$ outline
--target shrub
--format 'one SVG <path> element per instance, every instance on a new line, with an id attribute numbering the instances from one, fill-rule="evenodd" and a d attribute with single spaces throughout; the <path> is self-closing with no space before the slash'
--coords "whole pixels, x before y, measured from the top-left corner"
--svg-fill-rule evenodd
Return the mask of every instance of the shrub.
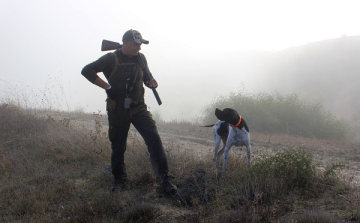
<path id="1" fill-rule="evenodd" d="M 214 114 L 215 108 L 222 109 L 228 107 L 235 109 L 244 117 L 251 130 L 262 133 L 288 134 L 309 137 L 340 140 L 345 139 L 346 134 L 345 125 L 338 120 L 330 113 L 324 110 L 323 106 L 319 103 L 310 104 L 301 99 L 295 94 L 286 95 L 261 93 L 255 94 L 249 94 L 241 92 L 232 92 L 227 98 L 222 96 L 217 98 L 211 103 L 203 108 L 201 120 L 205 123 L 213 123 L 217 120 Z"/>
<path id="2" fill-rule="evenodd" d="M 245 198 L 239 203 L 246 203 L 245 200 L 251 201 L 251 203 L 272 203 L 277 199 L 296 190 L 306 189 L 311 186 L 315 175 L 315 171 L 312 165 L 312 156 L 300 149 L 289 149 L 282 151 L 278 151 L 271 155 L 264 155 L 261 159 L 256 162 L 249 168 L 239 172 L 238 176 L 232 178 L 233 185 L 237 187 L 238 195 L 234 197 Z M 232 204 L 237 206 L 236 201 L 232 200 L 236 203 Z"/>

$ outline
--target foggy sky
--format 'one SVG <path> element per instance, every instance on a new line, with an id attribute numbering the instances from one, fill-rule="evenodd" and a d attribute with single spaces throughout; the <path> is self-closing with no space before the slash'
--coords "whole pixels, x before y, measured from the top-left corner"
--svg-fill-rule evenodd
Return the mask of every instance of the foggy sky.
<path id="1" fill-rule="evenodd" d="M 151 111 L 160 113 L 165 120 L 190 120 L 199 115 L 201 108 L 209 103 L 218 95 L 226 95 L 232 91 L 237 91 L 244 87 L 250 91 L 258 91 L 257 81 L 262 78 L 257 75 L 256 59 L 249 57 L 251 50 L 272 52 L 325 39 L 335 38 L 345 35 L 359 35 L 358 23 L 360 15 L 357 11 L 357 1 L 221 1 L 221 5 L 215 1 L 150 1 L 140 0 L 135 3 L 128 1 L 88 1 L 0 0 L 1 47 L 0 56 L 0 77 L 1 99 L 14 98 L 27 102 L 29 106 L 48 107 L 65 110 L 83 109 L 87 112 L 105 112 L 105 92 L 86 80 L 80 73 L 83 67 L 106 53 L 100 51 L 101 41 L 106 39 L 120 42 L 124 32 L 130 29 L 139 30 L 145 39 L 149 40 L 151 44 L 142 46 L 142 51 L 147 57 L 150 69 L 159 84 L 158 90 L 164 105 L 158 106 L 151 90 L 146 88 L 146 101 Z"/>

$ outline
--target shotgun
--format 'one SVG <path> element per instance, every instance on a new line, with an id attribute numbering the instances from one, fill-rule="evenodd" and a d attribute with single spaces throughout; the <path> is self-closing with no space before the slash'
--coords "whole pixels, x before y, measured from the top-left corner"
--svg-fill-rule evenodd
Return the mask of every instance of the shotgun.
<path id="1" fill-rule="evenodd" d="M 117 42 L 115 42 L 107 40 L 103 40 L 102 42 L 101 51 L 115 50 L 121 48 L 122 45 Z M 142 68 L 145 75 L 146 80 L 149 81 L 151 80 L 150 76 L 150 72 L 144 62 L 139 53 L 137 56 L 137 58 Z M 162 103 L 162 102 L 155 88 L 151 88 L 158 103 L 160 106 Z"/>

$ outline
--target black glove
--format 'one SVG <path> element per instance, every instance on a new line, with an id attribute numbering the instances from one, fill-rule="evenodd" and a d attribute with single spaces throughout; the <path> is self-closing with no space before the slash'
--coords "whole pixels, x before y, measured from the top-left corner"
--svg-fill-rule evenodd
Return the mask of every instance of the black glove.
<path id="1" fill-rule="evenodd" d="M 110 85 L 110 88 L 106 90 L 106 95 L 107 93 L 108 98 L 113 99 L 115 99 L 116 96 L 114 88 L 113 89 Z"/>

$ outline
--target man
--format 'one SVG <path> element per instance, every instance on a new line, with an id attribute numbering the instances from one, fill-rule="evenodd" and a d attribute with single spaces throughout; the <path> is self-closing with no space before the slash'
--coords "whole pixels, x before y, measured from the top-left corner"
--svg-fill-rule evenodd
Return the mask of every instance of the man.
<path id="1" fill-rule="evenodd" d="M 168 171 L 168 164 L 161 140 L 156 127 L 155 122 L 147 110 L 147 106 L 144 101 L 144 89 L 143 84 L 150 88 L 156 88 L 158 85 L 150 72 L 150 81 L 146 80 L 142 69 L 138 61 L 140 55 L 147 67 L 147 63 L 144 55 L 140 53 L 142 43 L 147 44 L 150 42 L 145 40 L 137 30 L 129 30 L 122 36 L 123 46 L 112 53 L 108 53 L 97 60 L 85 66 L 82 71 L 81 74 L 94 84 L 106 90 L 107 98 L 107 109 L 109 125 L 109 130 L 108 132 L 112 150 L 111 161 L 112 173 L 114 177 L 114 182 L 111 190 L 115 192 L 123 188 L 127 181 L 127 177 L 124 158 L 128 133 L 131 122 L 144 139 L 150 154 L 151 162 L 158 180 L 160 181 L 165 193 L 173 195 L 177 193 L 177 187 L 171 183 L 171 177 Z M 107 80 L 107 83 L 96 74 L 102 71 Z"/>

